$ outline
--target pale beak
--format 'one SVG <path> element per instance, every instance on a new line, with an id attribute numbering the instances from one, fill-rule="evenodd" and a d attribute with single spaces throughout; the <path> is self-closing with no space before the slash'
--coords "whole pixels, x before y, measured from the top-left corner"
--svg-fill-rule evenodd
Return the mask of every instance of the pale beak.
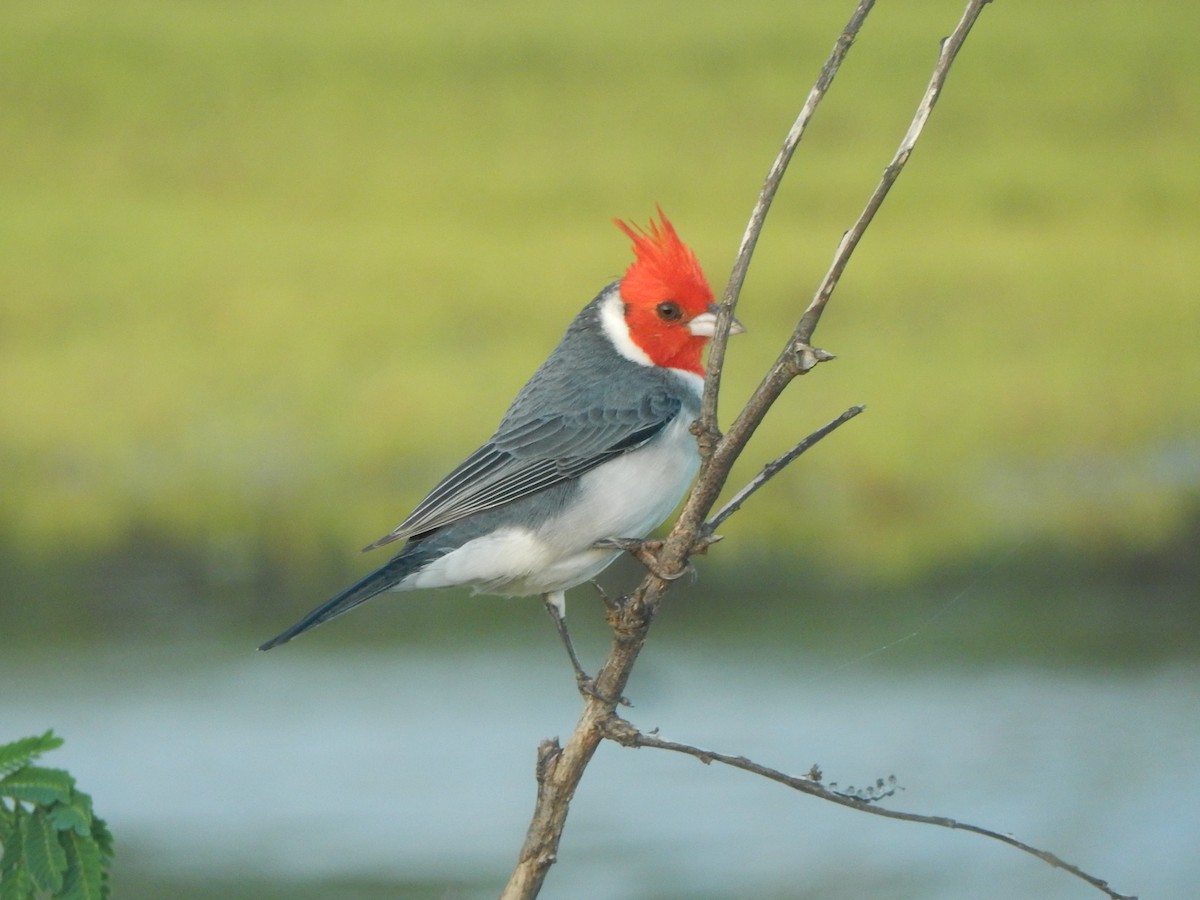
<path id="1" fill-rule="evenodd" d="M 715 304 L 709 304 L 708 311 L 691 319 L 687 326 L 690 332 L 697 337 L 714 337 L 718 309 Z M 731 321 L 730 336 L 743 333 L 746 328 L 735 318 Z"/>

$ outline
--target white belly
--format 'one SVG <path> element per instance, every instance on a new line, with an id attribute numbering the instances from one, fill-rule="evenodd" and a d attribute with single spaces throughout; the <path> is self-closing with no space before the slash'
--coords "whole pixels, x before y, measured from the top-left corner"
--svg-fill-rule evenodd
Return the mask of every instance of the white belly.
<path id="1" fill-rule="evenodd" d="M 538 528 L 513 527 L 501 529 L 467 543 L 413 574 L 397 587 L 405 589 L 471 585 L 485 592 L 521 596 L 565 590 L 593 578 L 613 561 L 620 553 L 592 549 L 592 545 L 605 538 L 643 538 L 661 524 L 678 504 L 697 472 L 699 460 L 695 439 L 689 432 L 691 416 L 682 413 L 645 446 L 609 461 L 584 475 L 571 505 Z"/>

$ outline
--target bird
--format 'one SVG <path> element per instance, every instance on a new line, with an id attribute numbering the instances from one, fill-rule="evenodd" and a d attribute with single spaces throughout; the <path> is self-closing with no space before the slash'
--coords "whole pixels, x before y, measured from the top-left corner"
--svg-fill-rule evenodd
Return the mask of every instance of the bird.
<path id="1" fill-rule="evenodd" d="M 718 307 L 697 258 L 660 208 L 646 227 L 613 220 L 631 241 L 634 258 L 622 277 L 604 287 L 573 319 L 558 345 L 517 394 L 492 436 L 435 486 L 394 530 L 364 548 L 366 552 L 405 539 L 403 547 L 386 563 L 320 605 L 258 649 L 270 650 L 384 592 L 466 586 L 483 593 L 513 596 L 541 596 L 569 656 L 580 686 L 589 683 L 565 625 L 565 591 L 596 577 L 620 555 L 621 549 L 644 539 L 674 511 L 699 470 L 699 450 L 689 425 L 699 416 L 704 380 L 703 351 L 715 333 Z M 730 334 L 745 331 L 739 321 L 731 319 Z"/>

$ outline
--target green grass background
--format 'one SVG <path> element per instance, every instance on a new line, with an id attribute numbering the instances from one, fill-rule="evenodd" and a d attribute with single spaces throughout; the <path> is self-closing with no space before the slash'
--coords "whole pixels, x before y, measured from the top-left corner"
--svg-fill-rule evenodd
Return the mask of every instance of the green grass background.
<path id="1" fill-rule="evenodd" d="M 659 202 L 698 253 L 719 292 L 764 173 L 852 6 L 848 1 L 663 3 L 111 2 L 37 2 L 0 6 L 0 529 L 15 607 L 79 609 L 77 592 L 148 568 L 199 586 L 295 586 L 360 564 L 354 550 L 393 527 L 441 474 L 479 443 L 578 309 L 629 262 L 613 216 L 644 222 Z M 1200 6 L 1163 1 L 1073 4 L 997 0 L 969 39 L 924 138 L 832 300 L 816 338 L 840 358 L 793 386 L 754 442 L 734 482 L 854 402 L 869 411 L 779 478 L 729 523 L 712 567 L 815 565 L 853 578 L 894 584 L 1019 544 L 1087 560 L 1192 553 L 1200 495 Z M 961 2 L 911 0 L 878 5 L 796 157 L 764 232 L 738 313 L 750 330 L 731 346 L 722 408 L 727 419 L 775 356 L 906 127 Z"/>

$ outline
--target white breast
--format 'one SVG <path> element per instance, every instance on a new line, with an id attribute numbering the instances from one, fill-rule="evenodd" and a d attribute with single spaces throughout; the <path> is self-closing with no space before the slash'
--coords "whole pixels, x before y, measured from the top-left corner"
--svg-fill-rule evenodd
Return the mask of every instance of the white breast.
<path id="1" fill-rule="evenodd" d="M 695 438 L 688 432 L 691 416 L 680 414 L 646 445 L 602 465 L 582 477 L 577 503 L 554 520 L 548 539 L 564 545 L 578 546 L 605 537 L 642 538 L 663 522 L 679 502 L 696 473 L 699 461 Z"/>

